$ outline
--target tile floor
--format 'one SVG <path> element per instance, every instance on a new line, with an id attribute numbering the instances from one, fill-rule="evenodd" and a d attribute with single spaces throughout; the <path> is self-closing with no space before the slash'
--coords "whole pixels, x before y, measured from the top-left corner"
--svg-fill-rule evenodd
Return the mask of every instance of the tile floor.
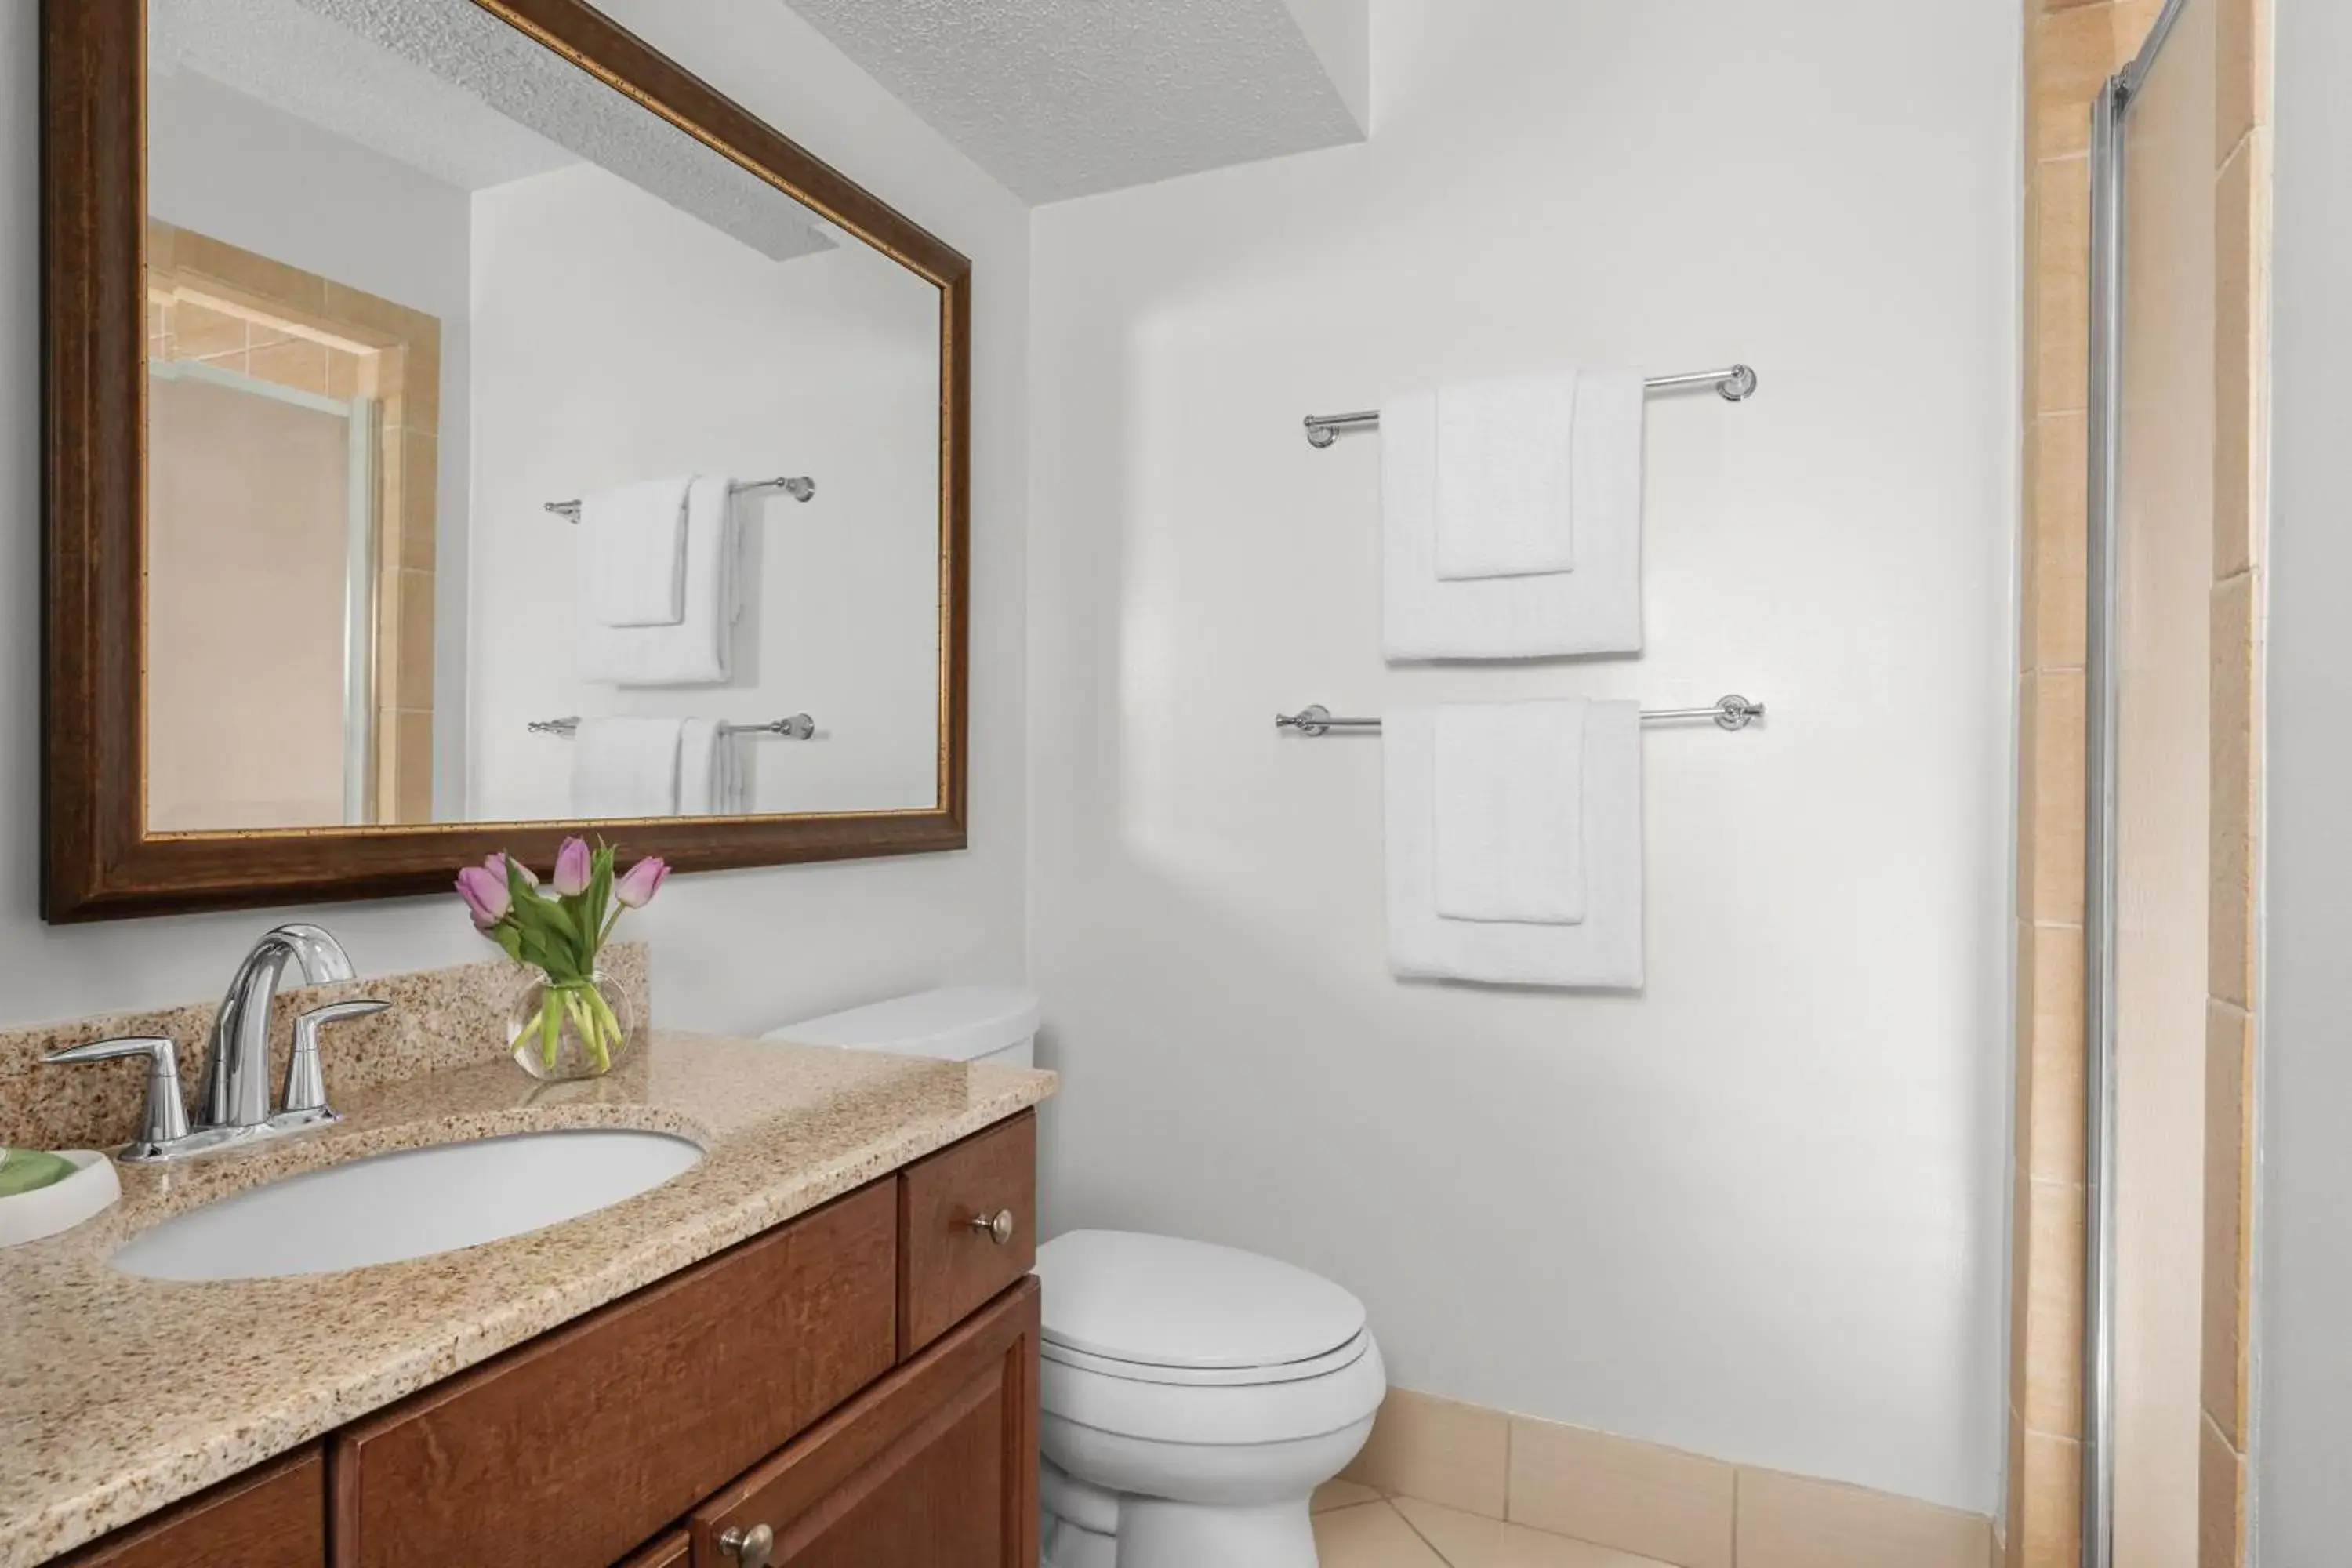
<path id="1" fill-rule="evenodd" d="M 1337 1479 L 1318 1491 L 1315 1498 L 1315 1531 L 1322 1568 L 1667 1568 L 1654 1561 L 1410 1498 L 1388 1496 L 1370 1487 Z"/>

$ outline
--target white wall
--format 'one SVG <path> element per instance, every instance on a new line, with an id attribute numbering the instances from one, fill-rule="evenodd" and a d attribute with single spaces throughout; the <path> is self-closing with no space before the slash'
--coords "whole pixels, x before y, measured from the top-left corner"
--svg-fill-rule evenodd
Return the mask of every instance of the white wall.
<path id="1" fill-rule="evenodd" d="M 149 204 L 157 217 L 435 316 L 442 332 L 436 597 L 435 796 L 446 807 L 460 798 L 466 726 L 467 484 L 469 412 L 469 200 L 467 192 L 190 70 L 150 70 Z"/>
<path id="2" fill-rule="evenodd" d="M 2352 65 L 2352 8 L 2287 2 L 2276 13 L 2272 499 L 2267 660 L 2262 1026 L 2252 1490 L 2257 1561 L 2266 1568 L 2301 1568 L 2340 1561 L 2352 1532 L 2352 1488 L 2346 1487 L 2346 1456 L 2352 1451 L 2352 1249 L 2345 1241 L 2352 1184 L 2352 1050 L 2347 1050 L 2342 974 L 2352 942 L 2352 845 L 2343 827 L 2352 739 L 2341 718 L 2352 693 L 2352 537 L 2344 525 L 2344 498 L 2352 483 L 2351 404 L 2342 369 L 2352 350 L 2352 299 L 2343 285 L 2352 259 L 2352 106 L 2341 86 Z"/>
<path id="3" fill-rule="evenodd" d="M 655 942 L 660 1020 L 681 1027 L 744 1028 L 938 981 L 1016 974 L 1022 970 L 1024 520 L 1027 216 L 1019 205 L 773 0 L 705 0 L 689 9 L 652 0 L 606 0 L 609 12 L 975 259 L 972 849 L 958 855 L 716 874 L 680 879 L 628 931 Z M 24 1021 L 216 994 L 245 942 L 281 911 L 254 911 L 51 930 L 37 921 L 39 633 L 39 344 L 37 7 L 0 5 L 0 1019 Z M 370 973 L 479 957 L 486 951 L 448 900 L 436 899 L 317 910 Z"/>
<path id="4" fill-rule="evenodd" d="M 1051 1223 L 1158 1227 L 1272 1251 L 1328 1273 L 1364 1296 L 1401 1384 L 1990 1512 L 2000 1464 L 2016 402 L 2019 24 L 2014 8 L 1955 0 L 1531 5 L 1520 0 L 1381 1 L 1375 7 L 1373 142 L 1041 209 L 1033 236 L 1032 965 L 1065 1089 L 1046 1124 Z M 1762 395 L 1738 408 L 1705 395 L 1652 405 L 1646 655 L 1639 660 L 1387 670 L 1379 658 L 1377 437 L 1310 450 L 1301 416 L 1375 405 L 1389 388 L 1570 361 L 1693 371 L 1740 359 L 1760 370 Z M 1647 738 L 1649 986 L 1638 998 L 1400 985 L 1385 972 L 1378 742 L 1276 737 L 1276 710 L 1581 691 L 1683 706 L 1736 689 L 1770 704 L 1760 731 L 1657 731 Z"/>
<path id="5" fill-rule="evenodd" d="M 858 241 L 780 264 L 595 165 L 582 164 L 480 192 L 475 199 L 475 458 L 469 815 L 482 820 L 570 816 L 572 741 L 529 732 L 530 721 L 567 714 L 688 714 L 751 724 L 807 710 L 818 723 L 812 741 L 741 740 L 749 810 L 780 812 L 930 808 L 938 803 L 940 290 Z M 698 472 L 739 477 L 814 476 L 817 498 L 805 505 L 772 490 L 738 500 L 743 567 L 731 679 L 725 686 L 632 689 L 581 680 L 570 655 L 579 633 L 578 530 L 542 510 L 542 503 L 667 474 Z"/>

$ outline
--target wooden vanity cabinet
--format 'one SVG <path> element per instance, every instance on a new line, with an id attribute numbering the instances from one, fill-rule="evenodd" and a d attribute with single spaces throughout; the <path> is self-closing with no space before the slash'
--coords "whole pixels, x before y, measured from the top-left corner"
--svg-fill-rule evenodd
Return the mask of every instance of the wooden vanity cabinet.
<path id="1" fill-rule="evenodd" d="M 318 1568 L 326 1562 L 325 1468 L 320 1445 L 314 1444 L 246 1472 L 62 1559 L 56 1568 Z"/>

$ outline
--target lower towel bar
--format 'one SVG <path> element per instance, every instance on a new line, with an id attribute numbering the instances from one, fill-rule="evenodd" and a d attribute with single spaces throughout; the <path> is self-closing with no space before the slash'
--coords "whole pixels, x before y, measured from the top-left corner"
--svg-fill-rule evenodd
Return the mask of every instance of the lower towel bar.
<path id="1" fill-rule="evenodd" d="M 1710 706 L 1702 708 L 1643 710 L 1641 716 L 1645 724 L 1707 720 L 1727 731 L 1740 731 L 1765 715 L 1765 705 L 1735 694 L 1725 696 Z M 1275 727 L 1309 737 L 1319 737 L 1334 731 L 1379 731 L 1382 721 L 1377 718 L 1335 717 L 1321 704 L 1313 704 L 1294 714 L 1276 714 Z"/>
<path id="2" fill-rule="evenodd" d="M 1754 395 L 1759 386 L 1758 374 L 1748 365 L 1737 364 L 1719 370 L 1680 374 L 1647 378 L 1644 389 L 1653 393 L 1711 386 L 1727 402 L 1744 402 Z M 1381 419 L 1378 409 L 1324 416 L 1308 416 L 1303 420 L 1307 442 L 1317 449 L 1329 448 L 1339 433 L 1378 427 Z"/>

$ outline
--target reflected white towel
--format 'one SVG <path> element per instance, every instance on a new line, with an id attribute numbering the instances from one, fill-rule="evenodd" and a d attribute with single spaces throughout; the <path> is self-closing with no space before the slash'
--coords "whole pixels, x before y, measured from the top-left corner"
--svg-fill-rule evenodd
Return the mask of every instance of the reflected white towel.
<path id="1" fill-rule="evenodd" d="M 1573 370 L 1553 374 L 1444 386 L 1436 395 L 1434 565 L 1440 579 L 1461 580 L 1569 572 L 1574 569 L 1572 471 L 1579 375 Z"/>
<path id="2" fill-rule="evenodd" d="M 597 625 L 614 627 L 672 626 L 682 620 L 685 609 L 685 560 L 690 476 L 640 482 L 583 497 L 580 504 L 578 552 L 580 595 L 583 613 Z"/>
<path id="3" fill-rule="evenodd" d="M 1583 747 L 1588 702 L 1572 700 L 1439 706 L 1433 718 L 1433 880 L 1436 912 L 1446 920 L 1560 924 L 1582 921 L 1587 901 L 1583 856 Z"/>
<path id="4" fill-rule="evenodd" d="M 672 718 L 616 717 L 582 720 L 574 735 L 572 786 L 574 810 L 584 818 L 668 816 L 677 815 L 681 731 L 685 721 Z"/>
<path id="5" fill-rule="evenodd" d="M 1576 567 L 1572 572 L 1456 580 L 1440 578 L 1435 561 L 1436 398 L 1430 393 L 1401 395 L 1383 402 L 1381 425 L 1383 527 L 1383 643 L 1389 659 L 1496 658 L 1638 651 L 1642 645 L 1641 565 L 1643 380 L 1637 374 L 1585 371 L 1578 378 L 1573 500 Z"/>
<path id="6" fill-rule="evenodd" d="M 735 610 L 738 545 L 730 483 L 725 478 L 698 477 L 688 488 L 683 614 L 677 625 L 617 627 L 600 625 L 585 612 L 578 617 L 578 655 L 582 679 L 634 686 L 722 684 L 729 679 Z"/>
<path id="7" fill-rule="evenodd" d="M 1582 849 L 1586 891 L 1585 919 L 1572 925 L 1447 920 L 1436 911 L 1434 861 L 1435 714 L 1427 707 L 1391 712 L 1383 717 L 1388 916 L 1391 968 L 1399 976 L 1561 987 L 1633 988 L 1643 983 L 1643 815 L 1640 713 L 1635 703 L 1611 701 L 1589 706 L 1584 731 Z"/>
<path id="8" fill-rule="evenodd" d="M 730 816 L 740 813 L 740 782 L 737 765 L 741 743 L 717 721 L 692 719 L 685 721 L 680 732 L 677 810 L 680 816 Z"/>

